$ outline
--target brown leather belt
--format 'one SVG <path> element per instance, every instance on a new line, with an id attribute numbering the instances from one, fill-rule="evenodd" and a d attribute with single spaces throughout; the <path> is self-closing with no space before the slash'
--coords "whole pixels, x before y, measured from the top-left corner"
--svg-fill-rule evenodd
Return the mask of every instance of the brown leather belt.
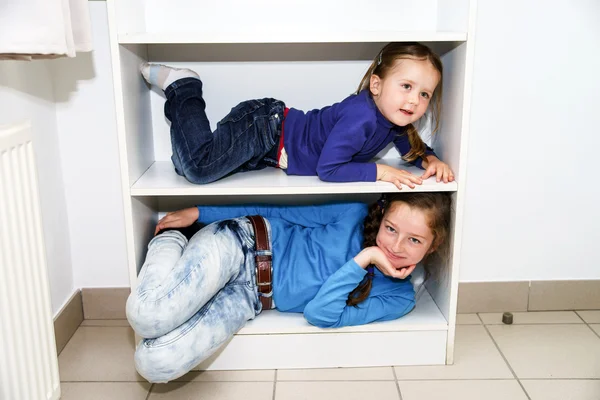
<path id="1" fill-rule="evenodd" d="M 263 310 L 273 309 L 272 295 L 273 293 L 272 280 L 272 257 L 270 249 L 266 224 L 263 217 L 256 215 L 247 217 L 253 225 L 255 236 L 256 262 L 256 275 L 258 291 Z"/>

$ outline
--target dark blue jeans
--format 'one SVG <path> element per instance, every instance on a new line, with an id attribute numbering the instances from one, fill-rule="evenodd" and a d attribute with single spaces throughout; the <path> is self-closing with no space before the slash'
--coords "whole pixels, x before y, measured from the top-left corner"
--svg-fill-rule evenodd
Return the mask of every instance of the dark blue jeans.
<path id="1" fill-rule="evenodd" d="M 277 154 L 285 106 L 282 101 L 268 98 L 245 101 L 233 108 L 230 113 L 217 124 L 216 130 L 212 132 L 205 110 L 206 104 L 202 96 L 202 81 L 194 78 L 184 78 L 174 82 L 164 91 L 167 99 L 164 110 L 165 115 L 171 122 L 172 159 L 177 173 L 193 183 L 203 184 L 212 182 L 234 173 L 260 169 L 270 166 L 277 167 Z"/>

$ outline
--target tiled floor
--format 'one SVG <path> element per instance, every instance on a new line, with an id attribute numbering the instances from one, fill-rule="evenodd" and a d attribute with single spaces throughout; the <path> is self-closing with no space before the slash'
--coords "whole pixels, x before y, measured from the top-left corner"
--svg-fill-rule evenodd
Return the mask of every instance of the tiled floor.
<path id="1" fill-rule="evenodd" d="M 367 399 L 386 400 L 475 400 L 600 400 L 600 311 L 544 312 L 514 313 L 514 325 L 501 325 L 501 313 L 459 314 L 456 339 L 455 365 L 448 366 L 392 367 L 315 370 L 284 370 L 217 372 L 193 372 L 172 383 L 149 385 L 135 372 L 132 361 L 133 351 L 133 336 L 125 321 L 85 321 L 59 356 L 63 400 L 156 400 L 161 399 L 212 400 L 216 399 L 275 400 L 326 399 L 363 400 Z"/>

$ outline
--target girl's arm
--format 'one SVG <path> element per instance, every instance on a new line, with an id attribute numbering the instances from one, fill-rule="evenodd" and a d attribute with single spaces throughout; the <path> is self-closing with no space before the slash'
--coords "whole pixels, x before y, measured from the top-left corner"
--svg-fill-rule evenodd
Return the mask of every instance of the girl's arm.
<path id="1" fill-rule="evenodd" d="M 351 225 L 363 220 L 367 214 L 367 205 L 363 203 L 336 203 L 313 206 L 285 206 L 277 205 L 201 206 L 188 208 L 169 213 L 159 220 L 155 229 L 155 235 L 160 229 L 171 228 L 182 228 L 190 226 L 196 221 L 206 224 L 222 220 L 252 215 L 260 215 L 267 218 L 274 217 L 283 219 L 291 223 L 307 227 L 316 227 L 336 223 L 341 221 L 346 224 Z"/>
<path id="2" fill-rule="evenodd" d="M 343 114 L 338 119 L 334 127 L 328 136 L 321 151 L 316 170 L 317 174 L 321 180 L 332 182 L 357 182 L 361 181 L 372 182 L 376 180 L 377 173 L 375 163 L 369 162 L 352 162 L 353 156 L 359 152 L 365 144 L 366 138 L 366 132 L 374 132 L 376 122 L 365 119 L 361 119 L 354 115 Z"/>
<path id="3" fill-rule="evenodd" d="M 364 218 L 367 213 L 367 205 L 364 203 L 335 203 L 331 204 L 298 206 L 270 205 L 262 205 L 258 204 L 252 205 L 226 206 L 217 205 L 215 206 L 198 206 L 199 216 L 197 221 L 207 224 L 221 220 L 240 217 L 250 215 L 260 215 L 266 218 L 280 218 L 294 224 L 300 225 L 306 227 L 315 227 L 337 222 L 351 215 L 353 220 Z"/>
<path id="4" fill-rule="evenodd" d="M 356 306 L 347 306 L 346 301 L 350 292 L 360 283 L 366 274 L 365 269 L 358 265 L 356 260 L 352 259 L 327 279 L 313 300 L 308 303 L 304 310 L 304 315 L 307 321 L 313 325 L 320 327 L 327 328 L 366 324 L 371 322 L 397 319 L 412 310 L 415 306 L 413 285 L 408 281 L 403 284 L 398 284 L 395 289 L 383 294 L 371 296 Z"/>

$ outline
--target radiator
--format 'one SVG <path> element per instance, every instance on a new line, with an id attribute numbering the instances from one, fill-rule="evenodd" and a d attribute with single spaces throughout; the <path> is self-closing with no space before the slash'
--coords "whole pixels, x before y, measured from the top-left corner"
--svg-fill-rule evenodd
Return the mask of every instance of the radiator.
<path id="1" fill-rule="evenodd" d="M 37 177 L 29 123 L 0 127 L 0 400 L 53 400 L 60 398 L 60 385 L 46 262 L 42 230 Z"/>

